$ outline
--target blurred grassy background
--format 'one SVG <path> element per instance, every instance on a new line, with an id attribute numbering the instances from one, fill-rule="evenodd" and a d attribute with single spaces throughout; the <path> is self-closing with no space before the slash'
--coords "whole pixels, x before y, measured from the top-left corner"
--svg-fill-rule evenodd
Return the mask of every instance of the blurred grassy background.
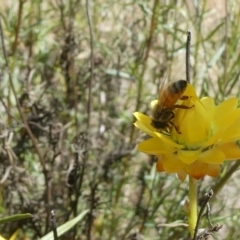
<path id="1" fill-rule="evenodd" d="M 174 222 L 187 222 L 182 206 L 187 196 L 187 183 L 182 183 L 173 175 L 159 174 L 155 172 L 154 158 L 137 152 L 135 145 L 147 136 L 134 129 L 132 112 L 137 111 L 149 114 L 151 100 L 156 99 L 161 81 L 172 81 L 186 78 L 185 61 L 186 30 L 190 30 L 192 34 L 191 55 L 191 79 L 201 97 L 208 95 L 216 99 L 216 103 L 231 95 L 239 96 L 240 26 L 240 6 L 237 0 L 186 1 L 128 0 L 117 1 L 111 0 L 82 1 L 72 0 L 67 1 L 61 0 L 42 1 L 38 0 L 18 1 L 5 0 L 1 3 L 0 11 L 10 75 L 5 63 L 3 47 L 0 48 L 1 83 L 0 88 L 0 146 L 1 217 L 17 213 L 33 213 L 33 219 L 0 225 L 0 234 L 8 238 L 17 229 L 22 229 L 19 239 L 36 239 L 51 231 L 50 212 L 54 208 L 58 227 L 87 209 L 91 210 L 83 221 L 59 239 L 161 239 L 165 240 L 189 239 L 187 227 L 181 226 L 169 228 L 162 225 Z M 216 239 L 240 239 L 239 224 L 239 202 L 238 163 L 229 163 L 223 166 L 223 172 L 218 179 L 206 178 L 199 184 L 200 197 L 211 188 L 215 189 L 215 199 L 211 201 L 213 222 L 224 224 L 223 230 L 216 234 Z M 200 227 L 206 227 L 207 223 L 203 221 Z M 220 188 L 227 179 L 227 185 Z"/>

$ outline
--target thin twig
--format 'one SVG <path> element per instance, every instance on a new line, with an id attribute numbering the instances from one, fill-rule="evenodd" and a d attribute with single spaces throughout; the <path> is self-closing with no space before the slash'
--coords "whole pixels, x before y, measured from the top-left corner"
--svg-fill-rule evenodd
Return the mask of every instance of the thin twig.
<path id="1" fill-rule="evenodd" d="M 54 234 L 54 240 L 58 240 L 57 229 L 56 221 L 54 209 L 53 211 L 52 209 L 51 213 L 50 218 L 52 226 L 53 236 Z"/>
<path id="2" fill-rule="evenodd" d="M 20 114 L 21 118 L 23 122 L 27 132 L 32 142 L 36 152 L 39 157 L 40 161 L 44 171 L 45 173 L 47 170 L 45 164 L 45 162 L 39 149 L 37 143 L 31 130 L 32 129 L 30 129 L 24 114 L 21 108 L 21 107 L 18 97 L 17 99 L 17 95 L 13 82 L 11 72 L 10 72 L 8 59 L 4 42 L 4 35 L 1 21 L 1 17 L 0 19 L 0 31 L 2 46 L 5 62 L 9 77 L 10 84 L 14 95 L 15 100 L 17 104 L 17 108 Z"/>
<path id="3" fill-rule="evenodd" d="M 92 85 L 94 74 L 94 38 L 93 33 L 92 22 L 90 10 L 89 4 L 90 5 L 89 0 L 86 0 L 86 10 L 88 22 L 89 27 L 90 39 L 90 49 L 91 47 L 90 62 L 91 66 L 90 73 L 90 77 L 88 83 L 88 103 L 87 110 L 88 114 L 87 129 L 89 130 L 90 123 L 91 117 L 91 101 L 92 89 Z"/>
<path id="4" fill-rule="evenodd" d="M 208 207 L 209 201 L 212 197 L 214 193 L 213 194 L 213 190 L 210 190 L 209 192 L 204 195 L 204 198 L 202 202 L 200 210 L 198 216 L 196 225 L 195 229 L 194 236 L 193 240 L 197 240 L 198 231 L 200 222 L 203 215 L 204 211 L 206 207 L 207 205 Z M 210 214 L 208 211 L 208 219 L 210 223 L 209 214 Z M 212 228 L 212 225 L 211 226 Z"/>
<path id="5" fill-rule="evenodd" d="M 60 17 L 61 21 L 64 31 L 65 33 L 67 28 L 64 20 L 64 7 L 63 0 L 58 0 L 57 3 L 60 10 Z"/>
<path id="6" fill-rule="evenodd" d="M 201 240 L 208 239 L 209 235 L 210 236 L 214 237 L 213 232 L 217 232 L 222 229 L 223 225 L 219 224 L 216 224 L 216 225 L 209 227 L 211 228 L 206 229 L 199 234 L 197 238 L 197 240 Z"/>
<path id="7" fill-rule="evenodd" d="M 89 240 L 93 239 L 91 237 L 92 226 L 94 218 L 93 214 L 95 209 L 96 209 L 97 202 L 98 202 L 96 194 L 98 185 L 97 180 L 95 183 L 93 179 L 93 182 L 91 183 L 90 184 L 91 191 L 89 199 L 89 208 L 90 210 L 88 214 L 87 225 L 87 239 Z"/>
<path id="8" fill-rule="evenodd" d="M 206 215 L 207 213 L 207 218 L 210 226 L 211 226 L 212 229 L 213 225 L 210 219 L 210 214 L 211 210 L 209 202 L 208 201 L 206 208 L 207 206 L 207 211 Z"/>
<path id="9" fill-rule="evenodd" d="M 92 105 L 91 107 L 92 95 L 92 84 L 94 76 L 94 38 L 93 31 L 91 14 L 90 9 L 90 0 L 86 0 L 86 12 L 88 21 L 90 37 L 90 46 L 91 50 L 90 59 L 91 68 L 90 71 L 90 77 L 88 83 L 88 101 L 87 110 L 88 114 L 87 127 L 88 137 L 89 135 L 90 125 L 91 115 L 91 111 Z M 86 162 L 88 158 L 88 151 L 87 151 L 84 157 L 83 162 L 82 173 L 82 177 L 80 178 L 83 178 L 85 169 Z M 87 235 L 87 239 L 91 240 L 91 229 L 88 229 Z M 88 149 L 88 140 L 86 143 L 86 149 Z M 80 180 L 81 185 L 82 185 L 82 181 L 83 179 Z"/>
<path id="10" fill-rule="evenodd" d="M 16 49 L 17 49 L 18 41 L 19 34 L 21 23 L 22 15 L 23 5 L 25 1 L 21 0 L 19 0 L 18 18 L 16 19 L 18 20 L 15 33 L 15 37 L 12 49 L 12 54 L 14 57 L 15 53 Z"/>
<path id="11" fill-rule="evenodd" d="M 137 98 L 136 102 L 135 111 L 138 111 L 140 106 L 142 93 L 143 83 L 143 78 L 146 68 L 147 64 L 146 64 L 149 57 L 149 53 L 151 48 L 152 43 L 152 39 L 154 35 L 156 27 L 157 23 L 156 25 L 158 14 L 157 15 L 158 10 L 159 2 L 158 0 L 155 0 L 153 5 L 152 16 L 150 26 L 149 33 L 148 37 L 146 41 L 146 47 L 145 54 L 143 58 L 143 67 L 141 73 L 139 74 L 140 78 L 138 83 L 137 94 Z M 134 133 L 136 128 L 135 127 L 132 123 L 132 127 L 130 133 L 130 139 L 129 143 L 131 143 L 133 140 Z"/>
<path id="12" fill-rule="evenodd" d="M 152 18 L 151 19 L 150 27 L 149 36 L 147 40 L 146 52 L 144 58 L 144 62 L 146 62 L 149 56 L 149 52 L 151 48 L 152 39 L 155 31 L 156 25 L 156 20 L 157 10 L 156 12 L 157 8 L 158 0 L 155 0 L 154 2 Z"/>
<path id="13" fill-rule="evenodd" d="M 191 32 L 189 31 L 187 31 L 187 35 L 186 50 L 186 78 L 187 82 L 191 83 L 190 82 L 190 53 L 191 37 Z"/>
<path id="14" fill-rule="evenodd" d="M 38 144 L 29 126 L 25 116 L 23 112 L 14 86 L 11 72 L 9 66 L 8 57 L 6 51 L 4 40 L 4 35 L 2 26 L 1 17 L 0 18 L 0 31 L 2 47 L 4 55 L 5 63 L 6 68 L 8 73 L 10 85 L 17 105 L 17 108 L 19 112 L 21 118 L 25 129 L 30 138 L 36 153 L 38 156 L 43 170 L 44 180 L 45 178 L 46 194 L 46 206 L 48 206 L 50 199 L 49 189 L 50 189 L 48 176 L 48 172 L 46 166 L 45 161 L 40 150 L 38 146 Z M 47 230 L 47 226 L 48 221 L 46 221 L 46 232 Z"/>
<path id="15" fill-rule="evenodd" d="M 225 1 L 225 14 L 226 12 L 225 21 L 225 47 L 226 45 L 225 49 L 224 66 L 224 80 L 223 89 L 222 88 L 223 92 L 226 88 L 228 81 L 228 76 L 227 72 L 228 64 L 228 37 L 229 39 L 228 34 L 229 17 L 228 8 L 228 1 Z"/>

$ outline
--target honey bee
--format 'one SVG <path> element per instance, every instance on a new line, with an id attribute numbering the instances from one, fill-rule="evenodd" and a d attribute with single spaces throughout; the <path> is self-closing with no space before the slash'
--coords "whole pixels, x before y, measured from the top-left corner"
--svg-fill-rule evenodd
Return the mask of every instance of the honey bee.
<path id="1" fill-rule="evenodd" d="M 160 89 L 159 93 L 158 102 L 159 103 L 155 104 L 152 110 L 152 125 L 162 133 L 169 135 L 172 128 L 173 127 L 175 128 L 178 134 L 182 134 L 181 133 L 178 128 L 173 122 L 172 120 L 173 120 L 175 116 L 174 109 L 179 108 L 185 109 L 189 109 L 193 107 L 193 106 L 190 107 L 182 105 L 175 104 L 179 99 L 184 100 L 188 98 L 187 96 L 183 96 L 183 94 L 186 89 L 187 85 L 187 81 L 183 80 L 179 80 L 177 81 L 172 83 L 165 87 L 164 86 Z"/>

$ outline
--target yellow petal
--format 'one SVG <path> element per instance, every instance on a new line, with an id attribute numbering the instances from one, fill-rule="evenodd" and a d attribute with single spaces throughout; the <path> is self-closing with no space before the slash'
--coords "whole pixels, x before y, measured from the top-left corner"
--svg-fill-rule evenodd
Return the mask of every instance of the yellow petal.
<path id="1" fill-rule="evenodd" d="M 173 151 L 173 149 L 172 149 L 158 138 L 151 138 L 149 139 L 144 141 L 140 143 L 139 142 L 138 149 L 139 151 L 152 155 L 156 155 L 168 153 Z"/>
<path id="2" fill-rule="evenodd" d="M 214 99 L 209 97 L 205 97 L 200 100 L 203 105 L 208 112 L 211 111 L 213 111 L 215 107 L 214 100 Z"/>
<path id="3" fill-rule="evenodd" d="M 224 130 L 231 126 L 239 117 L 240 115 L 240 108 L 239 108 L 232 111 L 221 112 L 222 116 L 213 121 L 212 124 L 214 131 L 217 131 L 219 129 Z"/>
<path id="4" fill-rule="evenodd" d="M 156 165 L 156 168 L 158 172 L 165 172 L 165 170 L 162 163 L 162 157 L 159 157 Z"/>
<path id="5" fill-rule="evenodd" d="M 220 165 L 216 164 L 208 164 L 208 166 L 207 175 L 213 177 L 217 177 L 219 175 L 220 169 Z"/>
<path id="6" fill-rule="evenodd" d="M 183 162 L 189 165 L 190 164 L 198 159 L 198 158 L 201 153 L 201 149 L 193 151 L 187 150 L 178 150 L 177 154 L 178 154 L 179 159 Z"/>
<path id="7" fill-rule="evenodd" d="M 135 119 L 139 120 L 135 122 L 134 125 L 141 130 L 147 134 L 154 137 L 155 136 L 154 131 L 156 131 L 156 129 L 152 126 L 151 121 L 152 123 L 152 119 L 150 117 L 139 112 L 136 112 L 132 114 L 137 118 Z"/>
<path id="8" fill-rule="evenodd" d="M 225 156 L 220 146 L 214 145 L 212 148 L 201 153 L 198 159 L 199 162 L 208 163 L 216 164 L 220 164 L 225 160 Z"/>
<path id="9" fill-rule="evenodd" d="M 217 106 L 216 106 L 212 112 L 209 112 L 209 113 L 211 116 L 212 120 L 216 120 L 223 117 L 226 113 L 228 114 L 233 111 L 237 108 L 238 100 L 237 98 L 229 98 L 221 103 Z"/>
<path id="10" fill-rule="evenodd" d="M 179 171 L 177 173 L 179 179 L 183 182 L 186 178 L 187 175 L 185 171 L 183 170 Z"/>
<path id="11" fill-rule="evenodd" d="M 162 156 L 159 156 L 158 159 L 156 166 L 157 171 L 160 172 L 165 172 L 165 171 L 162 161 Z"/>
<path id="12" fill-rule="evenodd" d="M 162 163 L 166 172 L 171 173 L 175 173 L 181 170 L 182 170 L 185 165 L 182 161 L 179 160 L 176 154 L 165 154 L 167 155 L 162 155 Z"/>
<path id="13" fill-rule="evenodd" d="M 222 132 L 220 128 L 220 131 L 218 131 L 211 137 L 206 141 L 202 144 L 202 148 L 204 148 L 212 145 L 217 142 L 219 142 L 219 139 L 222 137 L 223 131 Z"/>
<path id="14" fill-rule="evenodd" d="M 136 118 L 138 120 L 141 122 L 143 122 L 147 123 L 151 125 L 151 118 L 148 116 L 139 112 L 134 112 L 133 114 Z"/>
<path id="15" fill-rule="evenodd" d="M 173 148 L 177 148 L 179 149 L 184 147 L 182 146 L 184 145 L 178 144 L 171 139 L 170 137 L 165 135 L 158 132 L 155 132 L 156 136 L 167 145 Z"/>
<path id="16" fill-rule="evenodd" d="M 183 96 L 184 94 L 184 96 L 195 97 L 197 98 L 196 92 L 194 88 L 191 84 L 188 83 L 185 91 L 184 92 Z"/>
<path id="17" fill-rule="evenodd" d="M 17 239 L 19 234 L 21 231 L 20 229 L 17 229 L 14 233 L 9 240 L 16 240 Z"/>
<path id="18" fill-rule="evenodd" d="M 137 121 L 134 123 L 135 127 L 136 127 L 141 130 L 145 133 L 149 135 L 150 136 L 154 137 L 157 135 L 152 131 L 154 130 L 150 128 L 141 122 L 139 121 Z"/>
<path id="19" fill-rule="evenodd" d="M 206 175 L 208 171 L 208 164 L 199 162 L 197 161 L 194 162 L 186 167 L 185 170 L 189 175 L 195 179 L 199 180 L 200 179 Z"/>
<path id="20" fill-rule="evenodd" d="M 238 117 L 238 119 L 230 126 L 224 131 L 222 135 L 220 141 L 219 139 L 219 143 L 225 143 L 232 142 L 236 141 L 240 139 L 240 117 Z"/>
<path id="21" fill-rule="evenodd" d="M 137 112 L 133 113 L 133 114 L 139 122 L 143 122 L 142 123 L 150 128 L 154 129 L 151 124 L 151 120 L 152 121 L 150 117 L 146 115 L 139 112 Z"/>
<path id="22" fill-rule="evenodd" d="M 232 160 L 239 159 L 240 157 L 240 149 L 236 143 L 232 142 L 233 143 L 228 143 L 221 146 L 221 148 L 225 156 L 225 160 Z"/>
<path id="23" fill-rule="evenodd" d="M 195 99 L 191 99 L 188 103 L 184 104 L 185 105 L 187 104 L 188 107 L 195 106 L 190 109 L 180 109 L 176 112 L 175 121 L 174 120 L 175 125 L 179 127 L 181 134 L 178 134 L 177 132 L 173 130 L 172 132 L 172 136 L 176 142 L 178 142 L 182 144 L 184 143 L 187 147 L 188 149 L 192 149 L 194 145 L 194 149 L 199 148 L 201 147 L 202 143 L 208 139 L 211 131 L 211 124 L 210 119 L 204 107 L 201 102 L 197 100 L 193 101 Z"/>

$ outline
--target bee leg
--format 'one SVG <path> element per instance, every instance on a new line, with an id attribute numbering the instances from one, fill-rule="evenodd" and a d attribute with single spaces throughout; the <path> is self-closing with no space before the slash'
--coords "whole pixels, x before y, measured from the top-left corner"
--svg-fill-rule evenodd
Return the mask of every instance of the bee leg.
<path id="1" fill-rule="evenodd" d="M 187 96 L 184 95 L 179 98 L 182 100 L 186 100 L 190 98 L 191 97 Z"/>
<path id="2" fill-rule="evenodd" d="M 190 109 L 194 107 L 194 105 L 193 105 L 190 107 L 183 105 L 176 105 L 178 104 L 174 105 L 170 108 L 173 109 L 177 108 L 186 109 Z"/>
<path id="3" fill-rule="evenodd" d="M 174 124 L 175 129 L 179 135 L 180 133 L 181 135 L 181 132 L 177 126 L 175 125 Z"/>
<path id="4" fill-rule="evenodd" d="M 181 134 L 181 131 L 179 130 L 179 126 L 178 128 L 174 123 L 172 123 L 175 129 L 178 134 Z"/>
<path id="5" fill-rule="evenodd" d="M 182 95 L 180 99 L 182 100 L 186 100 L 190 98 L 191 98 L 191 97 L 183 95 L 183 97 Z M 188 109 L 192 109 L 190 108 L 194 107 L 194 105 L 190 107 L 180 105 L 183 106 L 179 108 Z M 178 106 L 179 106 L 179 105 L 178 104 Z"/>
<path id="6" fill-rule="evenodd" d="M 175 128 L 175 129 L 178 134 L 182 134 L 181 133 L 179 129 L 179 127 L 178 127 L 171 121 L 168 122 Z"/>
<path id="7" fill-rule="evenodd" d="M 171 121 L 175 116 L 175 115 L 172 111 L 171 114 L 172 114 L 170 120 L 169 118 L 169 123 L 173 126 L 174 126 L 175 129 L 178 134 L 181 134 L 181 132 L 180 132 L 178 127 Z"/>

